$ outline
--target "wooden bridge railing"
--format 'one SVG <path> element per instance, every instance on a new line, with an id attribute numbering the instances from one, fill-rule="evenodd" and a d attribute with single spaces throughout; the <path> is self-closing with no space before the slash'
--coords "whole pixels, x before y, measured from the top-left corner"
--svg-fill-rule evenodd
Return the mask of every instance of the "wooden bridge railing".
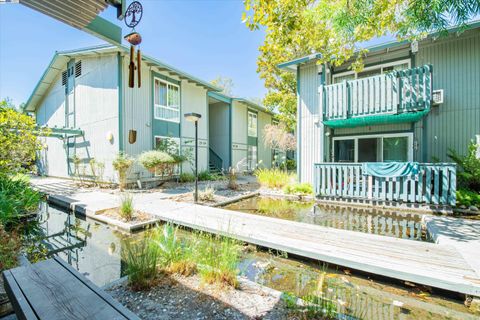
<path id="1" fill-rule="evenodd" d="M 318 196 L 324 196 L 354 198 L 372 200 L 394 201 L 416 203 L 449 205 L 454 206 L 456 203 L 456 165 L 451 163 L 428 164 L 426 163 L 420 164 L 418 176 L 412 177 L 398 177 L 386 178 L 367 175 L 363 174 L 362 163 L 319 163 L 314 165 L 314 182 L 315 194 Z"/>
<path id="2" fill-rule="evenodd" d="M 396 114 L 406 112 L 420 111 L 429 107 L 432 99 L 432 66 L 424 66 L 400 71 L 396 71 L 386 74 L 321 86 L 319 88 L 321 108 L 325 120 L 343 119 L 373 115 L 384 114 Z"/>

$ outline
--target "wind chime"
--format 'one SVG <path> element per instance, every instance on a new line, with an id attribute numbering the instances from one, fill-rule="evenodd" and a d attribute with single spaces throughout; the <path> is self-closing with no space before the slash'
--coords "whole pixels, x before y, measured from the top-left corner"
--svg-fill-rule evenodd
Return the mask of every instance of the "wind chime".
<path id="1" fill-rule="evenodd" d="M 141 52 L 139 48 L 137 51 L 135 60 L 135 48 L 142 42 L 142 38 L 140 34 L 134 30 L 135 28 L 141 20 L 143 13 L 143 8 L 139 1 L 133 1 L 128 7 L 125 13 L 125 24 L 133 30 L 123 38 L 130 43 L 130 52 L 129 75 L 129 79 L 128 83 L 130 88 L 135 88 L 135 70 L 137 70 L 137 83 L 139 89 L 141 86 Z"/>
<path id="2" fill-rule="evenodd" d="M 131 28 L 131 33 L 127 34 L 124 38 L 126 41 L 130 43 L 130 55 L 128 84 L 130 88 L 135 88 L 135 71 L 137 71 L 137 85 L 139 89 L 141 86 L 141 52 L 139 48 L 136 53 L 136 60 L 135 57 L 135 52 L 136 46 L 140 45 L 142 41 L 142 37 L 139 33 L 135 31 L 135 27 L 138 25 L 141 20 L 143 13 L 143 8 L 140 2 L 134 0 L 128 7 L 125 13 L 124 17 L 127 27 Z M 136 141 L 137 131 L 132 128 L 129 132 L 128 139 L 130 144 L 134 144 Z"/>

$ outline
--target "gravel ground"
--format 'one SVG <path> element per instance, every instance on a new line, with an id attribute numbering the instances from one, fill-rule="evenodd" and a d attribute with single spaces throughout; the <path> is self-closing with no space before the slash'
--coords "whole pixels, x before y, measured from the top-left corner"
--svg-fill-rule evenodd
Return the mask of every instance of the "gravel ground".
<path id="1" fill-rule="evenodd" d="M 176 275 L 164 277 L 152 290 L 141 292 L 136 292 L 129 289 L 125 281 L 114 285 L 106 289 L 113 297 L 143 319 L 165 320 L 170 319 L 208 319 L 214 320 L 227 319 L 231 320 L 248 319 L 288 319 L 288 311 L 280 297 L 280 293 L 271 289 L 260 286 L 242 278 L 238 289 L 229 288 L 223 289 L 215 285 L 202 284 L 198 276 L 185 277 Z"/>

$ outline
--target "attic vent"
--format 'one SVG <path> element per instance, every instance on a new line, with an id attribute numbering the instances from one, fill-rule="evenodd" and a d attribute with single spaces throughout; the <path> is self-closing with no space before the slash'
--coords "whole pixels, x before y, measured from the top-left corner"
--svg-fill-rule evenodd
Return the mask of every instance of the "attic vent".
<path id="1" fill-rule="evenodd" d="M 67 75 L 67 71 L 63 71 L 62 74 L 62 86 L 66 85 L 68 76 Z"/>
<path id="2" fill-rule="evenodd" d="M 75 76 L 76 78 L 80 76 L 82 73 L 82 63 L 83 62 L 79 61 L 75 63 Z"/>

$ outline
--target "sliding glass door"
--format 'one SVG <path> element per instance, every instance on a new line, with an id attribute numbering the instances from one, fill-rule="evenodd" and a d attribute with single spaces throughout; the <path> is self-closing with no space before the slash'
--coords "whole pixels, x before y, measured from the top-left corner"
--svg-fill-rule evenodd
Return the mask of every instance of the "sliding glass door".
<path id="1" fill-rule="evenodd" d="M 402 134 L 368 135 L 363 136 L 343 137 L 339 137 L 333 138 L 333 158 L 334 162 L 378 162 L 401 161 L 399 162 L 413 161 L 413 133 L 405 133 Z"/>

